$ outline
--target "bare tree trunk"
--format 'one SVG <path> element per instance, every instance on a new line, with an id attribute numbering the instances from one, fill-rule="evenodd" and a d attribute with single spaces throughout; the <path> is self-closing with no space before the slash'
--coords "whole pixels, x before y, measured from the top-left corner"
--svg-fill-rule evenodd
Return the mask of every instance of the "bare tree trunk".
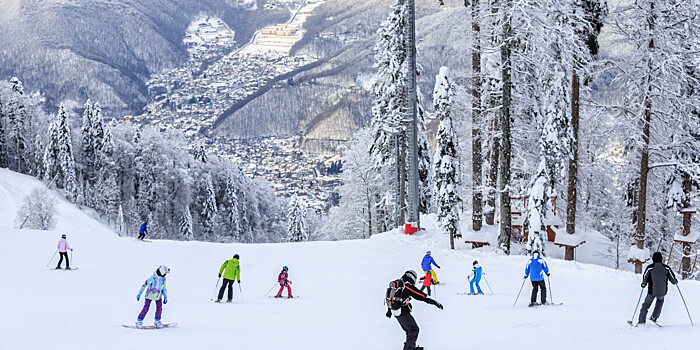
<path id="1" fill-rule="evenodd" d="M 372 231 L 372 214 L 371 195 L 369 189 L 367 189 L 367 200 L 368 220 L 368 238 L 371 237 Z"/>
<path id="2" fill-rule="evenodd" d="M 510 183 L 511 169 L 511 132 L 510 128 L 511 116 L 510 112 L 511 98 L 511 25 L 510 18 L 507 11 L 511 6 L 511 1 L 507 0 L 503 9 L 504 13 L 503 34 L 503 43 L 501 46 L 501 64 L 503 87 L 503 91 L 501 111 L 501 127 L 502 133 L 499 170 L 500 168 L 500 181 L 499 185 L 500 197 L 500 215 L 501 219 L 499 237 L 499 247 L 505 254 L 510 255 L 510 243 L 512 226 L 511 223 L 511 212 L 510 193 L 508 187 Z"/>
<path id="3" fill-rule="evenodd" d="M 472 79 L 473 83 L 472 90 L 472 169 L 473 173 L 472 184 L 472 226 L 474 231 L 480 231 L 482 226 L 482 162 L 480 122 L 481 116 L 481 92 L 482 88 L 481 79 L 481 57 L 479 15 L 479 0 L 472 0 L 472 40 L 474 41 L 472 51 Z"/>
<path id="4" fill-rule="evenodd" d="M 579 142 L 580 91 L 580 85 L 578 73 L 574 68 L 572 79 L 571 113 L 572 135 L 572 155 L 568 165 L 567 209 L 566 230 L 567 234 L 575 234 L 577 191 L 578 156 L 579 152 L 578 146 Z M 566 247 L 565 252 L 565 260 L 574 260 L 574 247 Z"/>
<path id="5" fill-rule="evenodd" d="M 688 243 L 682 243 L 682 248 L 683 256 L 681 260 L 681 265 L 682 279 L 686 279 L 690 277 L 692 268 L 690 255 L 692 254 L 692 245 Z M 685 195 L 685 199 L 683 204 L 684 208 L 690 207 L 690 193 L 692 189 L 692 184 L 690 174 L 686 172 L 683 172 L 683 191 Z M 689 236 L 691 229 L 691 214 L 683 214 L 682 236 Z"/>
<path id="6" fill-rule="evenodd" d="M 498 174 L 500 151 L 500 129 L 499 131 L 500 124 L 498 121 L 500 114 L 496 114 L 494 119 L 492 122 L 493 139 L 489 157 L 490 168 L 487 180 L 488 193 L 486 202 L 489 210 L 485 216 L 485 220 L 488 225 L 494 225 L 494 221 L 496 209 L 496 187 L 498 184 Z"/>
<path id="7" fill-rule="evenodd" d="M 400 207 L 399 210 L 399 223 L 405 223 L 406 193 L 406 183 L 407 179 L 406 166 L 406 133 L 405 131 L 400 134 L 399 140 L 400 154 L 400 168 L 399 197 L 400 195 L 399 202 Z"/>
<path id="8" fill-rule="evenodd" d="M 651 99 L 652 87 L 652 79 L 650 74 L 647 78 L 648 92 L 644 102 L 644 121 L 642 139 L 643 142 L 641 154 L 640 178 L 637 217 L 636 240 L 636 246 L 640 249 L 644 248 L 645 235 L 646 213 L 647 180 L 649 168 L 650 122 L 651 124 L 651 115 L 652 103 Z M 650 31 L 654 32 L 654 17 L 650 13 L 648 22 Z M 635 273 L 641 274 L 642 270 L 642 264 L 638 262 L 635 266 Z M 654 42 L 653 37 L 649 42 L 648 46 L 651 51 L 654 47 Z M 650 12 L 654 12 L 654 2 L 650 2 Z M 651 73 L 651 66 L 649 70 Z"/>

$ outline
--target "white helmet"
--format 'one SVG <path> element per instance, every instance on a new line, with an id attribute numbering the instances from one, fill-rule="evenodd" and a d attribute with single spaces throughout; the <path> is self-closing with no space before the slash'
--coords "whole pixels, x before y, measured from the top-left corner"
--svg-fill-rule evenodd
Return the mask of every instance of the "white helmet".
<path id="1" fill-rule="evenodd" d="M 171 271 L 170 270 L 166 265 L 160 265 L 157 271 L 160 272 L 161 275 L 164 276 Z"/>
<path id="2" fill-rule="evenodd" d="M 416 272 L 412 270 L 407 270 L 402 277 L 406 282 L 410 282 L 411 284 L 415 284 L 417 280 L 417 276 Z"/>

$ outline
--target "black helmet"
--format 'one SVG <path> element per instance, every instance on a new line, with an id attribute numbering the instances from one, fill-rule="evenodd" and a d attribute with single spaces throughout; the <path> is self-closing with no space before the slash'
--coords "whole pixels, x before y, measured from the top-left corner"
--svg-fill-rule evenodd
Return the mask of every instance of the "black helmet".
<path id="1" fill-rule="evenodd" d="M 475 259 L 473 262 L 473 265 L 477 265 L 478 263 L 477 259 L 476 261 Z"/>
<path id="2" fill-rule="evenodd" d="M 232 257 L 235 259 L 239 259 L 239 254 L 236 254 Z"/>
<path id="3" fill-rule="evenodd" d="M 62 234 L 62 236 L 61 237 L 65 239 L 66 238 L 66 234 Z"/>
<path id="4" fill-rule="evenodd" d="M 417 276 L 416 272 L 412 270 L 407 270 L 402 277 L 402 281 L 403 280 L 412 284 L 415 284 L 417 280 Z"/>
<path id="5" fill-rule="evenodd" d="M 286 271 L 288 271 L 288 267 L 287 266 L 283 266 L 283 270 Z"/>
<path id="6" fill-rule="evenodd" d="M 661 253 L 659 252 L 654 252 L 652 256 L 652 261 L 655 263 L 661 263 L 663 261 L 663 257 Z"/>

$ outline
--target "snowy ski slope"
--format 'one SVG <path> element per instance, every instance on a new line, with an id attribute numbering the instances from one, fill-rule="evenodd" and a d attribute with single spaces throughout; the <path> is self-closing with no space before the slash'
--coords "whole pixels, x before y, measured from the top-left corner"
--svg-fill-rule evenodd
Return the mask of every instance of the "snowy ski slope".
<path id="1" fill-rule="evenodd" d="M 660 321 L 665 327 L 630 328 L 625 322 L 631 315 L 640 291 L 640 276 L 595 265 L 549 260 L 554 301 L 564 302 L 563 306 L 527 308 L 530 287 L 526 284 L 517 306 L 512 306 L 522 280 L 525 256 L 499 256 L 468 249 L 449 251 L 446 237 L 434 233 L 434 223 L 427 222 L 428 230 L 413 238 L 390 232 L 368 240 L 290 244 L 216 244 L 197 242 L 155 241 L 151 243 L 119 237 L 98 221 L 66 202 L 60 204 L 57 231 L 13 230 L 15 214 L 24 195 L 41 182 L 0 169 L 0 241 L 4 248 L 0 256 L 2 283 L 0 290 L 0 349 L 272 349 L 298 350 L 319 349 L 401 349 L 404 335 L 395 319 L 387 319 L 382 301 L 387 283 L 409 268 L 420 272 L 420 259 L 428 248 L 442 268 L 438 272 L 437 299 L 445 305 L 445 311 L 414 301 L 414 314 L 422 330 L 418 342 L 431 350 L 464 349 L 690 349 L 697 341 L 698 330 L 691 327 L 675 286 L 671 289 Z M 144 331 L 122 328 L 121 323 L 133 323 L 143 303 L 135 300 L 140 285 L 162 263 L 172 268 L 168 280 L 169 303 L 164 306 L 163 322 L 178 322 L 178 328 L 154 331 Z M 234 304 L 211 303 L 220 264 L 236 252 L 241 256 L 243 293 L 238 293 Z M 478 259 L 496 295 L 476 296 L 456 295 L 467 289 L 466 276 L 474 259 Z M 56 271 L 45 267 L 62 233 L 66 233 L 75 255 L 71 265 L 81 267 L 76 271 Z M 281 266 L 288 265 L 294 294 L 301 298 L 281 301 L 264 295 L 274 285 Z M 700 318 L 700 283 L 684 282 L 680 283 L 692 313 Z M 153 323 L 153 308 L 144 323 Z"/>

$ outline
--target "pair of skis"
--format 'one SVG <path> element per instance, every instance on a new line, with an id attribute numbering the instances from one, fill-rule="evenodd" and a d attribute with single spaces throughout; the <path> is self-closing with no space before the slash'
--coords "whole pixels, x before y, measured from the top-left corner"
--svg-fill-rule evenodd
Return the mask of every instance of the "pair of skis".
<path id="1" fill-rule="evenodd" d="M 158 329 L 173 328 L 177 326 L 177 323 L 173 322 L 174 323 L 164 323 L 162 328 L 158 328 L 154 325 L 146 325 L 141 328 L 138 328 L 134 325 L 129 325 L 123 324 L 123 327 L 133 329 L 140 329 L 147 330 Z"/>
<path id="2" fill-rule="evenodd" d="M 638 327 L 639 325 L 639 323 L 635 324 L 634 323 L 632 320 L 628 320 L 627 322 L 630 326 L 634 327 Z M 660 328 L 663 326 L 661 325 L 655 321 L 654 321 L 650 319 L 651 323 L 652 323 Z"/>

